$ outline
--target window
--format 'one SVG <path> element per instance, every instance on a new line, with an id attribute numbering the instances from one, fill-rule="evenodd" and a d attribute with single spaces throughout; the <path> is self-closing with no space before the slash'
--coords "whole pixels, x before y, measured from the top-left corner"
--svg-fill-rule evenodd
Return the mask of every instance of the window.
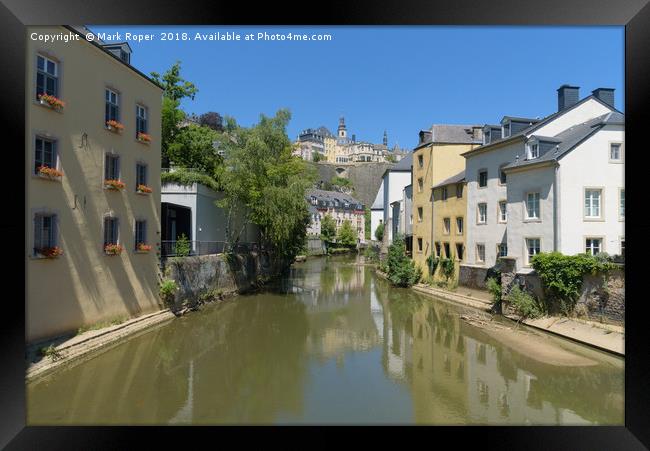
<path id="1" fill-rule="evenodd" d="M 422 192 L 423 190 L 423 178 L 419 178 L 417 182 L 418 184 L 418 192 Z"/>
<path id="2" fill-rule="evenodd" d="M 457 184 L 456 187 L 456 197 L 458 198 L 462 198 L 463 194 L 463 184 Z"/>
<path id="3" fill-rule="evenodd" d="M 457 233 L 458 235 L 462 235 L 463 233 L 463 217 L 457 217 L 456 220 Z"/>
<path id="4" fill-rule="evenodd" d="M 526 203 L 526 219 L 540 219 L 540 210 L 539 193 L 528 193 Z"/>
<path id="5" fill-rule="evenodd" d="M 602 250 L 602 238 L 586 238 L 585 248 L 585 252 L 588 254 L 595 255 L 601 252 Z"/>
<path id="6" fill-rule="evenodd" d="M 585 189 L 585 218 L 601 218 L 601 205 L 602 189 Z"/>
<path id="7" fill-rule="evenodd" d="M 34 173 L 39 174 L 39 167 L 44 166 L 51 168 L 57 168 L 57 162 L 56 143 L 55 141 L 40 137 L 36 137 L 35 144 Z"/>
<path id="8" fill-rule="evenodd" d="M 507 244 L 505 243 L 501 243 L 497 245 L 497 256 L 499 257 L 503 257 L 507 256 Z"/>
<path id="9" fill-rule="evenodd" d="M 487 186 L 488 174 L 487 170 L 482 170 L 480 171 L 479 172 L 478 178 L 479 183 L 479 187 L 485 187 Z"/>
<path id="10" fill-rule="evenodd" d="M 39 213 L 34 215 L 34 255 L 39 255 L 43 249 L 55 247 L 57 245 L 56 240 L 57 216 L 53 214 L 43 214 Z"/>
<path id="11" fill-rule="evenodd" d="M 440 242 L 436 242 L 435 244 L 436 250 L 436 254 L 439 258 L 441 255 L 441 246 Z"/>
<path id="12" fill-rule="evenodd" d="M 485 245 L 483 244 L 477 244 L 476 246 L 477 254 L 477 258 L 476 256 L 477 262 L 485 262 Z"/>
<path id="13" fill-rule="evenodd" d="M 417 211 L 418 213 L 418 222 L 422 222 L 423 218 L 423 209 L 422 207 L 418 207 Z"/>
<path id="14" fill-rule="evenodd" d="M 58 97 L 58 63 L 57 63 L 46 57 L 39 55 L 37 57 L 37 70 L 36 93 L 36 99 L 38 100 L 40 95 L 45 94 Z"/>
<path id="15" fill-rule="evenodd" d="M 106 153 L 105 158 L 105 177 L 104 175 L 105 180 L 119 180 L 120 178 L 119 157 L 120 156 Z"/>
<path id="16" fill-rule="evenodd" d="M 136 105 L 136 138 L 139 133 L 147 133 L 147 110 L 144 106 Z"/>
<path id="17" fill-rule="evenodd" d="M 418 155 L 418 164 L 419 168 L 423 168 L 423 155 Z"/>
<path id="18" fill-rule="evenodd" d="M 418 249 L 417 247 L 418 252 L 422 252 L 423 248 L 423 239 L 421 238 L 417 238 L 417 243 Z"/>
<path id="19" fill-rule="evenodd" d="M 622 147 L 621 143 L 610 143 L 610 161 L 618 162 L 622 161 Z"/>
<path id="20" fill-rule="evenodd" d="M 528 265 L 530 265 L 531 258 L 539 253 L 540 253 L 540 238 L 526 238 L 527 258 L 526 263 Z"/>
<path id="21" fill-rule="evenodd" d="M 136 190 L 138 185 L 147 185 L 147 170 L 148 168 L 146 164 L 141 163 L 137 163 L 136 166 Z"/>
<path id="22" fill-rule="evenodd" d="M 539 157 L 539 149 L 538 144 L 531 144 L 530 147 L 529 159 L 535 159 Z"/>
<path id="23" fill-rule="evenodd" d="M 505 185 L 507 181 L 507 177 L 505 171 L 504 173 L 504 169 L 507 164 L 504 164 L 499 167 L 499 184 L 504 185 Z"/>
<path id="24" fill-rule="evenodd" d="M 112 120 L 119 121 L 119 102 L 118 104 L 119 97 L 117 93 L 109 89 L 105 89 L 105 122 Z"/>
<path id="25" fill-rule="evenodd" d="M 104 246 L 111 244 L 118 244 L 119 234 L 119 222 L 118 218 L 107 216 L 104 219 Z"/>
<path id="26" fill-rule="evenodd" d="M 447 187 L 443 187 L 441 190 L 441 197 L 443 201 L 446 201 L 448 198 L 448 191 Z"/>
<path id="27" fill-rule="evenodd" d="M 448 235 L 450 232 L 450 218 L 443 218 L 443 228 L 444 234 Z"/>
<path id="28" fill-rule="evenodd" d="M 487 204 L 485 203 L 479 203 L 478 206 L 478 222 L 479 224 L 483 224 L 487 223 Z"/>
<path id="29" fill-rule="evenodd" d="M 138 244 L 142 243 L 143 244 L 147 244 L 146 224 L 147 226 L 146 220 L 135 220 L 135 245 L 136 251 L 138 248 Z"/>
<path id="30" fill-rule="evenodd" d="M 447 242 L 445 243 L 444 244 L 445 255 L 447 258 L 451 258 L 450 245 L 451 244 Z"/>
<path id="31" fill-rule="evenodd" d="M 510 123 L 504 123 L 502 129 L 502 134 L 503 138 L 509 137 L 510 135 Z"/>
<path id="32" fill-rule="evenodd" d="M 625 239 L 626 238 L 622 237 L 620 243 L 620 253 L 621 257 L 625 258 Z"/>
<path id="33" fill-rule="evenodd" d="M 463 257 L 464 247 L 462 243 L 456 243 L 456 254 L 458 259 L 462 261 L 463 259 Z"/>
<path id="34" fill-rule="evenodd" d="M 499 209 L 498 214 L 499 212 L 499 223 L 503 223 L 507 222 L 507 201 L 499 201 L 498 205 Z"/>
<path id="35" fill-rule="evenodd" d="M 619 215 L 620 219 L 624 219 L 625 213 L 625 189 L 620 189 L 619 192 Z"/>
<path id="36" fill-rule="evenodd" d="M 129 53 L 122 50 L 120 50 L 120 59 L 128 64 L 129 62 L 130 64 L 130 55 Z"/>

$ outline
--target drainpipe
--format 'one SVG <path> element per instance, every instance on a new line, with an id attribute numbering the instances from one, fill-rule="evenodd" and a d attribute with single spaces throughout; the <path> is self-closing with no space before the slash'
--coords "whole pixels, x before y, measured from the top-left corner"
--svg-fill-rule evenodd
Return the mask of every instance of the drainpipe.
<path id="1" fill-rule="evenodd" d="M 559 202 L 558 195 L 559 189 L 558 185 L 559 179 L 558 175 L 559 171 L 559 164 L 556 163 L 554 170 L 553 197 L 553 250 L 558 252 L 559 248 L 559 223 L 558 219 L 559 209 Z"/>

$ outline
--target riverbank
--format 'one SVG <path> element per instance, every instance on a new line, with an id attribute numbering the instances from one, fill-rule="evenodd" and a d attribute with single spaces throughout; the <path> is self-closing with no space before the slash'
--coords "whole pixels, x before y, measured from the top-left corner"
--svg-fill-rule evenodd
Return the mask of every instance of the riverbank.
<path id="1" fill-rule="evenodd" d="M 157 312 L 130 319 L 122 323 L 94 330 L 90 330 L 71 337 L 61 337 L 31 345 L 27 350 L 28 367 L 26 374 L 26 381 L 31 382 L 67 365 L 79 363 L 94 356 L 100 351 L 105 351 L 120 343 L 127 338 L 131 338 L 165 324 L 176 317 L 168 308 Z M 47 355 L 42 355 L 41 349 L 48 349 Z"/>
<path id="2" fill-rule="evenodd" d="M 503 317 L 535 329 L 558 336 L 608 352 L 625 357 L 625 338 L 624 327 L 575 318 L 553 316 L 534 319 L 526 319 L 522 321 L 517 315 L 505 314 Z M 411 288 L 415 291 L 458 304 L 478 309 L 483 311 L 490 312 L 492 305 L 487 292 L 483 296 L 475 290 L 468 290 L 472 295 L 467 295 L 421 284 L 416 284 Z M 377 269 L 376 274 L 382 278 L 388 280 L 388 275 Z"/>

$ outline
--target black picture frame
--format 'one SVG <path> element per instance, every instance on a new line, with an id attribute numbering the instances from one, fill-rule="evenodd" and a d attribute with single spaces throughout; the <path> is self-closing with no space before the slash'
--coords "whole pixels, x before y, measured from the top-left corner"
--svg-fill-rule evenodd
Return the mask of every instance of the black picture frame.
<path id="1" fill-rule="evenodd" d="M 22 279 L 16 256 L 24 255 L 24 243 L 15 237 L 25 236 L 25 198 L 18 187 L 25 186 L 24 171 L 9 169 L 23 167 L 25 161 L 18 149 L 25 143 L 25 70 L 26 26 L 56 24 L 184 24 L 372 25 L 625 25 L 625 98 L 627 163 L 625 169 L 626 183 L 633 186 L 627 193 L 627 242 L 627 287 L 625 382 L 625 427 L 489 427 L 418 429 L 432 443 L 459 443 L 474 438 L 484 446 L 506 449 L 643 449 L 650 446 L 650 418 L 647 407 L 650 403 L 650 363 L 646 305 L 642 283 L 644 236 L 650 229 L 650 223 L 645 224 L 640 206 L 648 151 L 642 141 L 649 114 L 650 82 L 650 7 L 647 0 L 554 0 L 550 1 L 496 0 L 489 2 L 466 0 L 417 2 L 410 0 L 336 2 L 308 5 L 289 4 L 282 6 L 274 2 L 263 2 L 253 7 L 247 2 L 227 2 L 152 0 L 139 1 L 113 0 L 109 2 L 82 0 L 3 0 L 0 10 L 0 54 L 3 58 L 1 71 L 4 127 L 5 211 L 0 217 L 0 230 L 5 238 L 5 293 L 2 311 L 4 315 L 0 346 L 3 361 L 0 365 L 0 446 L 9 449 L 109 449 L 134 447 L 138 437 L 171 445 L 175 442 L 188 444 L 186 434 L 191 435 L 193 441 L 208 438 L 216 443 L 226 439 L 211 428 L 69 427 L 25 427 L 25 382 L 24 309 L 19 290 L 12 290 L 16 280 L 25 280 L 24 265 Z M 256 433 L 243 435 L 259 440 L 267 437 Z M 309 432 L 320 436 L 324 431 Z"/>

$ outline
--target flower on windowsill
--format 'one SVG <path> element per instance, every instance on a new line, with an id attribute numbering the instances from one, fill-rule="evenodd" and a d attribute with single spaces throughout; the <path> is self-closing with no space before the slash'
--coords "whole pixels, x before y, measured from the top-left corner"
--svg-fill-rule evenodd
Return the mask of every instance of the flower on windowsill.
<path id="1" fill-rule="evenodd" d="M 137 140 L 141 142 L 147 143 L 151 142 L 151 135 L 148 134 L 143 132 L 138 132 L 137 136 Z"/>
<path id="2" fill-rule="evenodd" d="M 141 252 L 149 252 L 152 248 L 152 246 L 144 243 L 138 243 L 137 246 L 137 250 Z"/>
<path id="3" fill-rule="evenodd" d="M 63 255 L 63 250 L 57 246 L 52 246 L 54 247 L 47 247 L 41 248 L 36 250 L 38 254 L 39 254 L 47 258 L 56 258 L 62 255 Z"/>
<path id="4" fill-rule="evenodd" d="M 121 190 L 125 188 L 125 184 L 120 180 L 114 179 L 108 179 L 104 181 L 104 187 L 110 189 L 117 190 Z"/>
<path id="5" fill-rule="evenodd" d="M 117 132 L 121 132 L 124 127 L 124 125 L 117 121 L 113 120 L 110 120 L 106 122 L 106 128 L 109 130 Z"/>
<path id="6" fill-rule="evenodd" d="M 42 165 L 37 168 L 39 176 L 40 175 L 45 176 L 51 179 L 54 179 L 59 178 L 63 176 L 63 172 L 53 168 L 43 165 Z"/>
<path id="7" fill-rule="evenodd" d="M 123 247 L 119 244 L 106 244 L 104 248 L 105 253 L 108 255 L 118 255 L 122 253 Z"/>
<path id="8" fill-rule="evenodd" d="M 39 100 L 40 100 L 41 104 L 50 106 L 52 108 L 58 111 L 65 107 L 65 102 L 52 95 L 44 93 L 38 96 Z"/>
<path id="9" fill-rule="evenodd" d="M 136 190 L 140 193 L 152 193 L 152 188 L 149 187 L 143 184 L 141 184 L 137 186 Z"/>

